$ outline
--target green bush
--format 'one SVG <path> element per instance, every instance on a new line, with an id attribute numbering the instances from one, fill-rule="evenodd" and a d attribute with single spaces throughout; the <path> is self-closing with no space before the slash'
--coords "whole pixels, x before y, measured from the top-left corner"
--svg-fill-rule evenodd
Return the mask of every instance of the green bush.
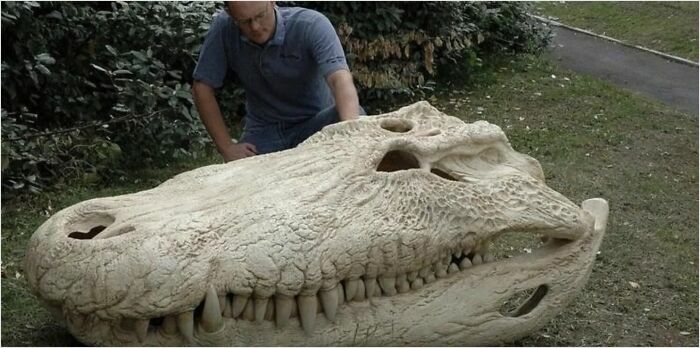
<path id="1" fill-rule="evenodd" d="M 470 70 L 479 67 L 483 57 L 495 53 L 536 52 L 547 45 L 549 33 L 527 14 L 530 5 L 526 3 L 494 2 L 293 2 L 294 5 L 315 9 L 327 15 L 337 28 L 363 101 L 370 102 L 377 99 L 390 101 L 398 95 L 412 96 L 431 87 L 440 72 L 450 72 L 446 67 Z"/>
<path id="2" fill-rule="evenodd" d="M 89 173 L 108 178 L 119 177 L 120 167 L 160 165 L 181 157 L 196 156 L 208 142 L 208 137 L 197 115 L 190 92 L 191 78 L 199 50 L 214 13 L 224 5 L 220 2 L 2 2 L 2 183 L 3 199 L 27 190 L 35 191 L 61 178 L 70 178 Z M 364 104 L 380 101 L 386 105 L 402 97 L 413 97 L 432 86 L 439 73 L 454 67 L 462 70 L 477 67 L 486 54 L 537 50 L 546 43 L 547 35 L 526 16 L 524 3 L 403 2 L 289 2 L 280 6 L 302 5 L 324 12 L 335 25 L 345 49 Z M 242 114 L 242 89 L 230 86 L 221 92 L 220 100 L 229 125 L 239 125 Z"/>
<path id="3" fill-rule="evenodd" d="M 113 178 L 126 166 L 158 165 L 179 157 L 196 155 L 208 140 L 194 107 L 190 90 L 191 76 L 200 46 L 218 4 L 207 2 L 177 3 L 170 2 L 156 3 L 113 2 L 109 3 L 2 2 L 2 115 L 3 197 L 9 197 L 14 192 L 26 190 L 34 191 L 58 178 L 71 177 L 87 172 Z M 225 95 L 224 104 L 234 110 L 241 99 L 240 90 L 231 90 Z M 81 128 L 72 131 L 42 136 L 31 136 L 70 128 Z"/>

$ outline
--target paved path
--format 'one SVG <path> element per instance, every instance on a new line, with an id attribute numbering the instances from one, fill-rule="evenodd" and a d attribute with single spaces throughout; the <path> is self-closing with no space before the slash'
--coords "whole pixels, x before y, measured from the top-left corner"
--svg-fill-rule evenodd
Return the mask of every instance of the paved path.
<path id="1" fill-rule="evenodd" d="M 561 27 L 552 26 L 555 35 L 548 53 L 554 60 L 564 67 L 577 72 L 596 76 L 609 81 L 626 89 L 635 91 L 661 101 L 687 113 L 698 115 L 698 67 L 672 61 L 654 54 Z"/>

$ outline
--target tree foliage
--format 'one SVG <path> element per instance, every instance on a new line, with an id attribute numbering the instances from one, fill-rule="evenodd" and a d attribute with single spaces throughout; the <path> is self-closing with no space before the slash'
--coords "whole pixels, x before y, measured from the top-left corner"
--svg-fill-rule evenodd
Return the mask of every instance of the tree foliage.
<path id="1" fill-rule="evenodd" d="M 74 177 L 90 173 L 115 178 L 125 166 L 159 165 L 183 156 L 197 156 L 209 140 L 197 115 L 190 91 L 191 77 L 201 45 L 214 13 L 222 7 L 222 2 L 80 2 L 2 2 L 2 184 L 3 198 L 25 190 L 36 191 L 59 178 Z M 301 5 L 319 10 L 328 16 L 336 27 L 346 52 L 364 103 L 379 99 L 391 101 L 396 95 L 411 96 L 429 86 L 444 67 L 456 66 L 465 70 L 478 65 L 483 54 L 505 51 L 512 52 L 538 50 L 546 41 L 546 35 L 525 15 L 526 5 L 518 3 L 410 2 L 288 2 L 280 6 Z M 243 94 L 240 88 L 230 87 L 220 92 L 220 101 L 230 126 L 240 121 Z"/>

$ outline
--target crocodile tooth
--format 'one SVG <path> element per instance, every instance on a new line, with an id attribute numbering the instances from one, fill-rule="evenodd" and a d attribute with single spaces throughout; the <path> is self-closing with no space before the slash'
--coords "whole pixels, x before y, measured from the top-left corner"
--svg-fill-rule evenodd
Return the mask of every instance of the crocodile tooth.
<path id="1" fill-rule="evenodd" d="M 296 306 L 296 304 L 293 299 L 284 295 L 279 294 L 275 296 L 275 317 L 276 323 L 278 328 L 284 328 L 288 322 L 291 316 L 292 308 Z"/>
<path id="2" fill-rule="evenodd" d="M 303 296 L 301 295 L 297 298 L 299 315 L 303 329 L 307 335 L 311 335 L 313 332 L 316 318 L 318 301 L 317 296 L 313 295 L 309 296 Z"/>
<path id="3" fill-rule="evenodd" d="M 418 272 L 416 271 L 411 272 L 407 273 L 407 279 L 409 282 L 413 282 L 418 276 Z"/>
<path id="4" fill-rule="evenodd" d="M 345 303 L 345 295 L 343 286 L 339 283 L 336 289 L 338 293 L 338 304 L 339 306 Z"/>
<path id="5" fill-rule="evenodd" d="M 431 267 L 430 266 L 426 266 L 419 271 L 418 276 L 422 278 L 426 278 L 428 275 L 432 273 Z"/>
<path id="6" fill-rule="evenodd" d="M 220 295 L 219 294 L 218 299 L 220 306 L 220 311 L 222 315 L 223 315 L 227 307 L 226 297 L 228 297 L 225 294 L 224 295 Z M 229 309 L 230 311 L 230 308 Z"/>
<path id="7" fill-rule="evenodd" d="M 133 323 L 136 334 L 139 342 L 143 342 L 146 338 L 148 331 L 149 323 L 149 319 L 143 319 L 141 320 L 134 320 L 134 323 Z"/>
<path id="8" fill-rule="evenodd" d="M 345 282 L 345 292 L 346 300 L 349 301 L 355 296 L 357 289 L 358 283 L 358 279 L 346 279 Z"/>
<path id="9" fill-rule="evenodd" d="M 472 266 L 472 264 L 468 257 L 467 259 L 466 257 L 460 262 L 459 269 L 462 270 L 463 270 Z"/>
<path id="10" fill-rule="evenodd" d="M 248 300 L 242 314 L 242 318 L 246 320 L 251 321 L 255 320 L 255 314 L 254 307 L 255 301 L 253 300 Z"/>
<path id="11" fill-rule="evenodd" d="M 297 301 L 293 299 L 293 304 L 290 315 L 291 318 L 298 317 L 298 305 Z"/>
<path id="12" fill-rule="evenodd" d="M 319 293 L 322 304 L 323 310 L 326 316 L 330 321 L 334 322 L 338 305 L 338 292 L 335 287 L 333 289 L 327 290 L 321 290 Z"/>
<path id="13" fill-rule="evenodd" d="M 212 284 L 209 289 L 205 298 L 204 306 L 201 317 L 200 325 L 202 329 L 206 332 L 215 332 L 219 330 L 223 327 L 223 320 L 221 314 L 220 306 L 218 298 L 216 291 Z"/>
<path id="14" fill-rule="evenodd" d="M 365 278 L 366 299 L 370 299 L 374 296 L 376 287 L 377 287 L 377 282 L 375 278 L 367 278 L 366 280 Z"/>
<path id="15" fill-rule="evenodd" d="M 167 316 L 163 318 L 163 325 L 162 323 L 163 332 L 167 335 L 173 335 L 177 333 L 177 318 L 178 317 L 170 315 L 172 316 Z"/>
<path id="16" fill-rule="evenodd" d="M 378 279 L 379 281 L 380 286 L 384 293 L 388 296 L 392 296 L 396 294 L 396 278 L 394 277 L 382 277 Z"/>
<path id="17" fill-rule="evenodd" d="M 184 337 L 191 341 L 193 340 L 194 324 L 193 311 L 187 311 L 189 312 L 180 313 L 177 318 L 177 325 L 180 332 Z"/>
<path id="18" fill-rule="evenodd" d="M 365 283 L 361 278 L 358 282 L 358 288 L 354 298 L 352 299 L 355 301 L 364 301 L 366 297 L 365 293 L 366 295 Z"/>
<path id="19" fill-rule="evenodd" d="M 483 263 L 482 257 L 479 253 L 475 253 L 471 261 L 473 265 L 479 265 Z"/>
<path id="20" fill-rule="evenodd" d="M 440 263 L 436 263 L 433 268 L 435 275 L 438 278 L 442 278 L 446 277 L 447 273 L 447 263 L 444 264 Z"/>
<path id="21" fill-rule="evenodd" d="M 224 296 L 224 302 L 223 306 L 224 306 L 223 316 L 229 318 L 233 318 L 232 313 L 232 304 L 231 297 L 227 295 L 228 296 Z"/>
<path id="22" fill-rule="evenodd" d="M 267 303 L 266 310 L 264 317 L 265 320 L 270 321 L 275 320 L 274 314 L 275 310 L 275 308 L 274 301 L 270 301 L 270 299 Z"/>
<path id="23" fill-rule="evenodd" d="M 254 311 L 255 321 L 258 322 L 262 322 L 264 319 L 265 313 L 267 309 L 267 304 L 269 300 L 269 298 L 256 298 L 254 299 L 255 303 L 254 305 L 255 313 Z"/>
<path id="24" fill-rule="evenodd" d="M 424 279 L 425 284 L 428 284 L 436 281 L 436 277 L 435 276 L 432 272 L 428 274 Z"/>
<path id="25" fill-rule="evenodd" d="M 421 278 L 416 278 L 416 280 L 411 283 L 411 289 L 416 290 L 421 289 L 423 286 L 423 279 Z"/>
<path id="26" fill-rule="evenodd" d="M 402 274 L 397 277 L 397 287 L 398 293 L 404 293 L 409 291 L 410 289 L 410 285 L 408 281 L 407 282 L 407 278 L 406 274 Z"/>
<path id="27" fill-rule="evenodd" d="M 382 293 L 382 292 L 377 280 L 375 278 L 374 283 L 374 297 L 381 297 Z"/>
<path id="28" fill-rule="evenodd" d="M 457 251 L 459 252 L 452 253 L 452 255 L 455 259 L 459 259 L 461 257 L 462 253 L 461 251 Z"/>
<path id="29" fill-rule="evenodd" d="M 450 263 L 449 267 L 448 268 L 448 274 L 453 274 L 460 271 L 459 267 L 454 263 Z"/>
<path id="30" fill-rule="evenodd" d="M 232 303 L 232 318 L 236 318 L 240 315 L 241 315 L 245 308 L 247 304 L 249 297 L 248 295 L 234 295 Z"/>

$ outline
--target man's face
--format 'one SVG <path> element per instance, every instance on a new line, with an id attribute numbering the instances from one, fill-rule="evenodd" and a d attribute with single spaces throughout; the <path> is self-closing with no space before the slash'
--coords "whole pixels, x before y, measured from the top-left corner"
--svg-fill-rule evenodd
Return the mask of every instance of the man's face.
<path id="1" fill-rule="evenodd" d="M 273 34 L 275 29 L 274 2 L 257 2 L 235 1 L 228 1 L 227 7 L 229 15 L 240 29 L 244 36 L 254 43 L 263 44 L 269 40 Z"/>

